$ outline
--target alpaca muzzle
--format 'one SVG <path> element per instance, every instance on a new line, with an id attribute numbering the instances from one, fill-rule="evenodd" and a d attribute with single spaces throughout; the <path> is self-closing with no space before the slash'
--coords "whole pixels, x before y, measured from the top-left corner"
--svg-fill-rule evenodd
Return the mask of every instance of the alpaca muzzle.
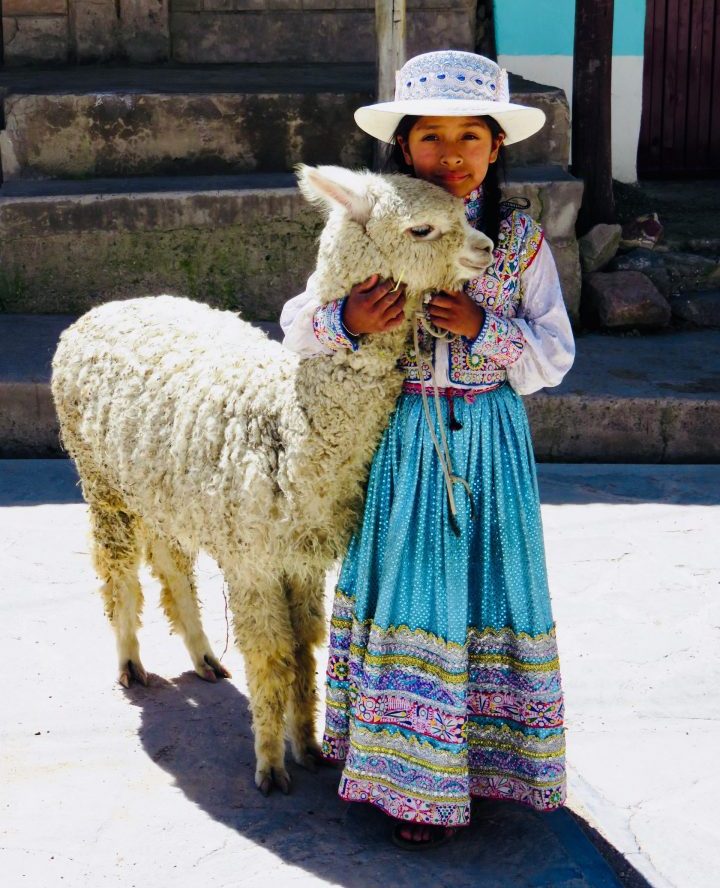
<path id="1" fill-rule="evenodd" d="M 464 274 L 469 272 L 474 276 L 480 275 L 488 268 L 492 261 L 494 245 L 491 239 L 481 232 L 472 228 L 468 234 L 464 250 L 457 259 L 458 265 Z"/>

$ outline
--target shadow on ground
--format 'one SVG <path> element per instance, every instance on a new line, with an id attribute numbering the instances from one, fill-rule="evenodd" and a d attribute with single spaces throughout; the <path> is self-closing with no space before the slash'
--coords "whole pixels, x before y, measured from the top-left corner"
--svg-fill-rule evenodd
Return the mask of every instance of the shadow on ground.
<path id="1" fill-rule="evenodd" d="M 558 464 L 546 463 L 538 466 L 541 500 L 546 505 L 604 503 L 615 504 L 664 503 L 678 505 L 720 505 L 720 466 L 686 465 L 644 465 L 630 466 L 603 464 Z M 0 459 L 0 506 L 27 506 L 82 503 L 83 499 L 74 465 L 69 459 Z"/>
<path id="2" fill-rule="evenodd" d="M 704 505 L 711 506 L 720 504 L 720 465 L 667 465 L 557 464 L 546 463 L 538 466 L 538 473 L 541 503 L 547 505 L 605 503 L 609 505 L 657 504 L 680 505 Z"/>
<path id="3" fill-rule="evenodd" d="M 126 695 L 141 711 L 140 741 L 155 764 L 170 774 L 187 799 L 239 835 L 261 845 L 289 865 L 297 867 L 325 881 L 350 888 L 384 883 L 411 888 L 419 884 L 481 884 L 486 888 L 611 888 L 619 884 L 569 812 L 560 811 L 544 815 L 511 803 L 481 802 L 475 808 L 473 823 L 454 843 L 427 854 L 413 854 L 396 849 L 389 841 L 391 821 L 370 806 L 344 804 L 336 794 L 340 770 L 327 766 L 312 774 L 290 764 L 295 787 L 290 797 L 275 793 L 265 800 L 256 790 L 253 780 L 254 756 L 247 701 L 230 681 L 211 685 L 200 682 L 193 673 L 186 673 L 170 683 L 154 676 L 151 688 L 132 688 Z"/>
<path id="4" fill-rule="evenodd" d="M 74 464 L 68 459 L 0 459 L 0 507 L 34 506 L 49 504 L 75 504 L 84 502 Z"/>

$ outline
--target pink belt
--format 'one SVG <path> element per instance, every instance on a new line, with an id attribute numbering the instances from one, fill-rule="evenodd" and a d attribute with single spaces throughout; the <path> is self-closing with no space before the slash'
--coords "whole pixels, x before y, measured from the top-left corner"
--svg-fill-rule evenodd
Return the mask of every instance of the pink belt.
<path id="1" fill-rule="evenodd" d="M 499 382 L 485 388 L 479 389 L 456 388 L 450 387 L 438 387 L 437 392 L 440 396 L 450 399 L 462 397 L 467 403 L 472 404 L 477 396 L 485 394 L 498 388 L 504 384 L 504 382 Z M 402 389 L 403 393 L 410 394 L 421 394 L 422 388 L 420 383 L 405 381 Z M 427 386 L 428 393 L 432 391 L 432 386 Z"/>

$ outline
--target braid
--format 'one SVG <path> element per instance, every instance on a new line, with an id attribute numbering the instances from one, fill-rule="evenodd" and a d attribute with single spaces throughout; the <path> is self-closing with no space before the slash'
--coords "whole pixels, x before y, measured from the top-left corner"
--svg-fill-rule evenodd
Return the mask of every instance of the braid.
<path id="1" fill-rule="evenodd" d="M 493 242 L 497 244 L 501 214 L 501 183 L 505 178 L 505 149 L 501 144 L 496 161 L 490 165 L 483 183 L 483 210 L 484 216 L 482 230 Z M 494 138 L 504 133 L 501 126 L 491 117 L 485 115 L 482 119 L 486 122 Z"/>
<path id="2" fill-rule="evenodd" d="M 500 160 L 499 156 L 497 161 L 489 167 L 483 185 L 483 219 L 482 230 L 496 245 L 497 243 L 500 221 L 500 208 L 501 200 L 500 179 L 498 167 Z"/>

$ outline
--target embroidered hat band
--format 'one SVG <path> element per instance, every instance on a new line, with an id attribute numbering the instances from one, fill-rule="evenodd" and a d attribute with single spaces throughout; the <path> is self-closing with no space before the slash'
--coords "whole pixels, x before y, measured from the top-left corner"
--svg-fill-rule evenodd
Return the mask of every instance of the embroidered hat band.
<path id="1" fill-rule="evenodd" d="M 543 126 L 545 119 L 544 111 L 510 102 L 507 72 L 490 59 L 471 53 L 452 50 L 424 53 L 411 59 L 396 74 L 395 101 L 360 107 L 355 113 L 355 121 L 361 129 L 382 141 L 391 142 L 399 122 L 405 115 L 428 116 L 492 116 L 504 130 L 506 145 L 528 138 Z"/>

